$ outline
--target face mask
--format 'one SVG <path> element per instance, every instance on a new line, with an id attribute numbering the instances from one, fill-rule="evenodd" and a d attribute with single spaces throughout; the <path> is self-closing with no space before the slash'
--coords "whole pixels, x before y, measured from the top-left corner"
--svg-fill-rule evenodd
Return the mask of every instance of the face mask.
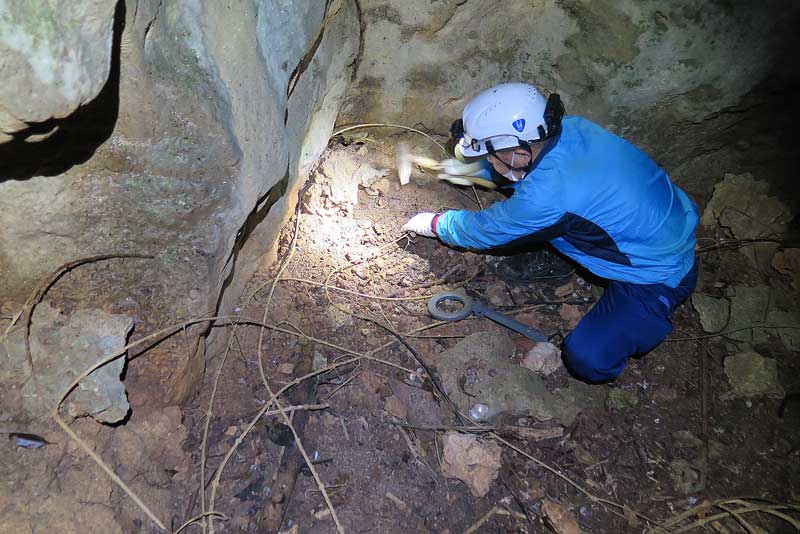
<path id="1" fill-rule="evenodd" d="M 513 170 L 509 170 L 507 173 L 503 174 L 504 177 L 513 182 L 516 182 L 520 180 L 520 178 L 516 177 Z M 514 167 L 515 159 L 515 153 L 512 152 L 512 158 L 510 164 L 511 167 Z"/>

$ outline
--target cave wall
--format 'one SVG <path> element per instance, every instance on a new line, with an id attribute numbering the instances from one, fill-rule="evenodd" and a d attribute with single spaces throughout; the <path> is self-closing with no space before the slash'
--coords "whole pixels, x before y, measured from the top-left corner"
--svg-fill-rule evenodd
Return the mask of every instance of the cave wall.
<path id="1" fill-rule="evenodd" d="M 86 264 L 64 276 L 48 295 L 64 316 L 76 309 L 95 309 L 133 317 L 135 339 L 173 322 L 210 313 L 229 313 L 254 269 L 274 245 L 276 235 L 295 203 L 291 194 L 304 181 L 304 173 L 323 150 L 348 83 L 359 44 L 359 28 L 356 5 L 346 1 L 326 25 L 321 41 L 314 43 L 327 9 L 324 3 L 283 0 L 78 0 L 29 3 L 22 0 L 0 0 L 0 136 L 0 316 L 13 316 L 40 280 L 68 261 L 101 254 L 147 254 L 153 259 L 118 259 Z M 188 339 L 172 340 L 151 350 L 143 365 L 132 364 L 126 373 L 138 379 L 149 401 L 181 402 L 196 390 L 204 370 L 205 324 L 190 329 Z M 291 96 L 286 89 L 291 74 L 311 45 L 316 44 L 312 62 L 304 66 Z"/>
<path id="2" fill-rule="evenodd" d="M 562 95 L 569 113 L 583 115 L 640 144 L 697 195 L 706 194 L 723 173 L 704 181 L 682 171 L 685 164 L 716 149 L 729 150 L 724 159 L 735 158 L 743 149 L 732 144 L 753 137 L 753 124 L 737 128 L 751 111 L 762 114 L 767 107 L 777 115 L 785 112 L 768 92 L 757 89 L 775 73 L 797 78 L 797 65 L 790 59 L 797 44 L 798 3 L 785 0 L 770 0 L 765 2 L 624 0 L 413 0 L 402 2 L 361 0 L 364 32 L 364 52 L 339 123 L 386 122 L 421 126 L 443 134 L 471 97 L 484 88 L 505 81 L 526 81 Z M 769 131 L 769 120 L 764 120 L 754 127 Z M 792 94 L 792 88 L 782 87 L 785 96 Z"/>

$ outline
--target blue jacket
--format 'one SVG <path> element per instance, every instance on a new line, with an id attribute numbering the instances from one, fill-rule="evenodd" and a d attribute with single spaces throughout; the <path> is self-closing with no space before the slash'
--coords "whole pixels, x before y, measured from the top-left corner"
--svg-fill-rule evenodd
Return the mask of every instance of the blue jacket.
<path id="1" fill-rule="evenodd" d="M 694 264 L 695 231 L 698 221 L 697 207 L 685 193 L 671 182 L 667 174 L 640 149 L 584 118 L 573 116 L 564 119 L 562 132 L 556 144 L 541 154 L 530 173 L 514 185 L 514 195 L 479 212 L 460 210 L 446 211 L 435 220 L 435 233 L 445 243 L 466 248 L 479 249 L 546 241 L 600 277 L 642 284 L 662 283 L 674 288 Z"/>

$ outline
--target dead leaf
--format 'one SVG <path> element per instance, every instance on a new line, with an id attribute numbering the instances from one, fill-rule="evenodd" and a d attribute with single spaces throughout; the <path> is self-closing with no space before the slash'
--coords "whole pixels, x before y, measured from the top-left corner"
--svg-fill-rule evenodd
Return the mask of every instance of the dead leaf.
<path id="1" fill-rule="evenodd" d="M 544 500 L 542 506 L 542 512 L 550 528 L 557 534 L 583 534 L 573 514 L 563 505 L 554 501 Z"/>
<path id="2" fill-rule="evenodd" d="M 636 514 L 632 509 L 627 506 L 623 506 L 623 513 L 627 521 L 628 526 L 633 529 L 638 528 L 639 524 L 639 520 Z"/>
<path id="3" fill-rule="evenodd" d="M 451 431 L 446 433 L 443 439 L 443 452 L 442 463 L 443 473 L 450 478 L 457 478 L 466 484 L 473 496 L 482 497 L 487 493 L 492 482 L 497 478 L 501 463 L 501 457 L 502 449 L 498 444 L 479 440 L 476 436 L 463 434 Z"/>
<path id="4" fill-rule="evenodd" d="M 577 305 L 566 304 L 562 304 L 559 309 L 559 314 L 561 318 L 567 322 L 567 327 L 570 331 L 575 328 L 582 318 L 583 314 Z"/>

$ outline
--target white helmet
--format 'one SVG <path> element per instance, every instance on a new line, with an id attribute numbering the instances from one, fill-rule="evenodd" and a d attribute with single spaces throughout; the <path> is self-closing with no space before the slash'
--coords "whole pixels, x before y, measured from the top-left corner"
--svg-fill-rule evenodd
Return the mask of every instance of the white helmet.
<path id="1" fill-rule="evenodd" d="M 477 95 L 463 109 L 463 136 L 459 141 L 458 145 L 462 154 L 467 157 L 479 157 L 498 150 L 512 148 L 529 143 L 541 141 L 558 133 L 563 112 L 559 96 L 553 93 L 548 101 L 534 86 L 524 83 L 503 83 L 495 86 Z"/>

